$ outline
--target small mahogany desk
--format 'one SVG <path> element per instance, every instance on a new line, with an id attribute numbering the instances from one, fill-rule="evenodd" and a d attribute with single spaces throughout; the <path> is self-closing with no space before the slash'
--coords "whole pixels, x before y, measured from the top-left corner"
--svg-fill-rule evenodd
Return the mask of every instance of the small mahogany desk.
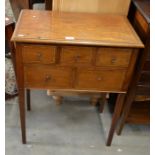
<path id="1" fill-rule="evenodd" d="M 26 141 L 25 110 L 24 95 L 26 89 L 51 89 L 67 91 L 96 92 L 111 92 L 119 94 L 116 103 L 115 111 L 113 116 L 108 138 L 106 144 L 109 146 L 111 142 L 122 106 L 125 94 L 128 88 L 135 66 L 139 48 L 143 48 L 143 45 L 128 20 L 125 16 L 105 14 L 79 13 L 72 13 L 45 11 L 23 10 L 17 23 L 12 39 L 16 44 L 15 58 L 16 64 L 16 71 L 19 93 L 19 102 L 22 137 L 22 141 L 25 145 Z"/>

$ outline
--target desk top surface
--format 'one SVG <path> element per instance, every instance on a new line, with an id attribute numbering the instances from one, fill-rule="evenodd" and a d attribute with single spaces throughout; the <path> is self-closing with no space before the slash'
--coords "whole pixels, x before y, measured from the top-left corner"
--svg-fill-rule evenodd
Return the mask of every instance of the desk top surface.
<path id="1" fill-rule="evenodd" d="M 130 47 L 144 47 L 141 41 L 130 24 L 128 20 L 125 16 L 108 14 L 79 13 L 59 12 L 50 11 L 28 10 L 23 10 L 21 13 L 15 29 L 15 31 L 12 37 L 12 41 L 18 42 L 37 43 L 42 43 L 65 44 L 86 45 L 105 46 L 109 46 Z"/>

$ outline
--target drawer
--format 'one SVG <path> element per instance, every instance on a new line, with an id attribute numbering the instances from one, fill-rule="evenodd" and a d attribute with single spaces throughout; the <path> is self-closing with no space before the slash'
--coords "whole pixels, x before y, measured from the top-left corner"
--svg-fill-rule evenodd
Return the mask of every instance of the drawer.
<path id="1" fill-rule="evenodd" d="M 25 45 L 24 47 L 23 45 L 22 52 L 23 62 L 26 63 L 37 63 L 48 64 L 55 63 L 55 62 L 56 47 L 55 46 L 41 45 Z"/>
<path id="2" fill-rule="evenodd" d="M 61 64 L 73 64 L 71 65 L 76 64 L 90 64 L 92 63 L 93 53 L 93 48 L 91 47 L 81 47 L 69 46 L 65 46 L 61 48 L 61 52 L 60 61 Z"/>
<path id="3" fill-rule="evenodd" d="M 132 51 L 132 49 L 112 48 L 99 48 L 97 52 L 96 61 L 96 66 L 118 66 L 127 67 L 129 64 Z"/>
<path id="4" fill-rule="evenodd" d="M 53 67 L 46 65 L 34 65 L 28 66 L 28 65 L 24 67 L 24 74 L 25 85 L 26 87 L 35 88 L 70 88 L 72 85 L 72 70 L 68 68 L 60 67 Z"/>
<path id="5" fill-rule="evenodd" d="M 80 89 L 84 89 L 103 90 L 107 91 L 110 90 L 117 91 L 121 91 L 122 85 L 124 81 L 126 71 L 124 70 L 81 70 L 80 72 L 80 69 L 77 73 L 77 78 L 76 88 Z"/>

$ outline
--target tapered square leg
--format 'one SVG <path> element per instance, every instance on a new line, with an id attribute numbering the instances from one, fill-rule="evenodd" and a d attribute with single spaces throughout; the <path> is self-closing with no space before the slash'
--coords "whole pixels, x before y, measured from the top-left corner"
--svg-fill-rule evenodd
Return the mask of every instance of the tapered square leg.
<path id="1" fill-rule="evenodd" d="M 104 95 L 103 93 L 99 103 L 99 112 L 102 113 L 104 109 L 104 106 L 106 102 L 106 93 L 104 93 Z"/>
<path id="2" fill-rule="evenodd" d="M 119 94 L 117 98 L 115 107 L 114 112 L 112 119 L 112 120 L 108 136 L 106 143 L 107 146 L 110 146 L 112 141 L 115 130 L 120 116 L 120 114 L 122 110 L 123 105 L 125 97 L 125 94 Z"/>
<path id="3" fill-rule="evenodd" d="M 24 89 L 19 89 L 19 103 L 20 117 L 21 126 L 22 140 L 23 144 L 26 144 L 26 127 L 25 112 L 25 100 L 24 93 L 25 95 Z"/>

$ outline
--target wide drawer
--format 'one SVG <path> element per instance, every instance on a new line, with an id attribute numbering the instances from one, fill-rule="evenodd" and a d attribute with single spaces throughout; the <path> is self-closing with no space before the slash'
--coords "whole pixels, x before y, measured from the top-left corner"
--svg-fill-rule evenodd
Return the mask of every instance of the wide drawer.
<path id="1" fill-rule="evenodd" d="M 120 48 L 99 48 L 97 52 L 96 62 L 96 66 L 116 66 L 127 67 L 129 64 L 132 51 L 132 49 Z"/>
<path id="2" fill-rule="evenodd" d="M 37 63 L 48 64 L 55 63 L 55 62 L 56 47 L 55 46 L 41 45 L 24 45 L 22 48 L 22 52 L 23 62 L 26 63 Z"/>
<path id="3" fill-rule="evenodd" d="M 60 63 L 63 64 L 72 64 L 70 65 L 76 64 L 80 65 L 83 64 L 81 65 L 87 64 L 85 65 L 90 64 L 92 63 L 93 53 L 93 48 L 91 47 L 84 47 L 68 46 L 63 46 L 62 48 L 61 46 L 61 50 Z"/>
<path id="4" fill-rule="evenodd" d="M 28 65 L 24 67 L 24 75 L 25 85 L 26 87 L 35 88 L 71 88 L 72 84 L 72 70 L 68 68 L 60 67 L 53 67 L 46 65 L 32 65 L 28 66 Z"/>
<path id="5" fill-rule="evenodd" d="M 84 89 L 101 90 L 110 91 L 108 90 L 115 91 L 121 91 L 122 85 L 124 81 L 126 71 L 124 70 L 78 70 L 77 75 L 76 84 L 76 88 L 80 89 Z"/>

